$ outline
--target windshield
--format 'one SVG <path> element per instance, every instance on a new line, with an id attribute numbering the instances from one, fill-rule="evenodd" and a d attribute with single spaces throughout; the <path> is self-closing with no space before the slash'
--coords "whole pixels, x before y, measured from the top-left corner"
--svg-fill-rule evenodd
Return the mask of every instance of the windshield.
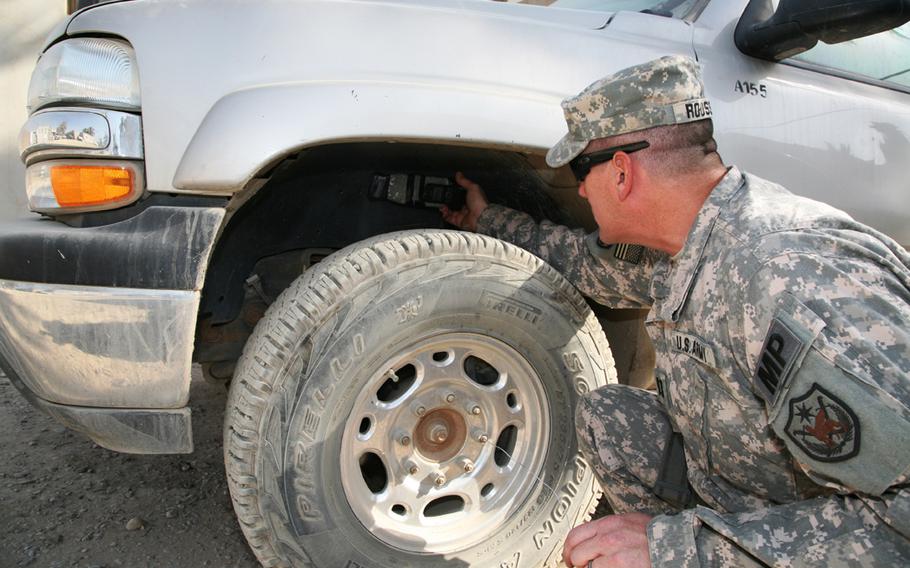
<path id="1" fill-rule="evenodd" d="M 520 0 L 519 3 L 541 5 L 562 8 L 597 11 L 604 12 L 632 11 L 649 13 L 682 19 L 688 16 L 690 12 L 702 6 L 706 0 Z"/>

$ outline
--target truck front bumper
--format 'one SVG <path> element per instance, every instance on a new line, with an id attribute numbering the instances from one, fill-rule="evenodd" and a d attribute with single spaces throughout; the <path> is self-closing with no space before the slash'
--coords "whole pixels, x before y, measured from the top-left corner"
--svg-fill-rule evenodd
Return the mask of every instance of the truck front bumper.
<path id="1" fill-rule="evenodd" d="M 75 228 L 47 220 L 20 221 L 0 226 L 0 366 L 14 384 L 32 403 L 71 428 L 83 432 L 103 446 L 119 451 L 138 453 L 189 453 L 193 449 L 188 401 L 195 327 L 206 262 L 225 211 L 216 207 L 149 207 L 134 217 L 103 227 Z"/>

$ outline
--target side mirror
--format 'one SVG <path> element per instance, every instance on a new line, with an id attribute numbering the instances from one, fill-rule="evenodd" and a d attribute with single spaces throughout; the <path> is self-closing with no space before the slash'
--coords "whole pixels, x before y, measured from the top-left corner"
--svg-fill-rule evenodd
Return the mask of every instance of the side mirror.
<path id="1" fill-rule="evenodd" d="M 95 4 L 99 3 L 103 0 L 67 0 L 67 15 L 71 14 L 85 7 Z"/>
<path id="2" fill-rule="evenodd" d="M 734 33 L 734 42 L 741 52 L 762 59 L 779 61 L 812 48 L 820 40 L 828 45 L 867 36 L 898 27 L 910 20 L 910 0 L 780 0 L 777 10 L 773 9 L 772 0 L 751 0 L 739 21 Z"/>

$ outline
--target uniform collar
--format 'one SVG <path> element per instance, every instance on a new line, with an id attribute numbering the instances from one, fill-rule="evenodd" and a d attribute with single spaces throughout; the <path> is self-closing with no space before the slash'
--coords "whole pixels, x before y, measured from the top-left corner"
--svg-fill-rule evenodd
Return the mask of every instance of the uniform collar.
<path id="1" fill-rule="evenodd" d="M 717 218 L 732 196 L 738 192 L 744 182 L 741 172 L 735 166 L 729 168 L 726 174 L 713 189 L 699 211 L 681 250 L 672 257 L 667 257 L 656 266 L 651 285 L 651 294 L 655 301 L 656 312 L 651 316 L 658 319 L 676 321 L 693 285 L 708 241 L 713 231 Z"/>

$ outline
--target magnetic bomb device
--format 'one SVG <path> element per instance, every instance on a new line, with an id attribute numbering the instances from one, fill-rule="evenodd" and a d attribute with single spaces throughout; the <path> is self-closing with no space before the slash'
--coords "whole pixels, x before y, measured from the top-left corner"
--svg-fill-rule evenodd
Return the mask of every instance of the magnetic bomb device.
<path id="1" fill-rule="evenodd" d="M 416 207 L 438 208 L 444 205 L 453 210 L 460 210 L 465 204 L 466 191 L 449 178 L 405 173 L 377 174 L 373 176 L 369 190 L 369 197 L 378 200 L 384 200 L 402 205 Z"/>

